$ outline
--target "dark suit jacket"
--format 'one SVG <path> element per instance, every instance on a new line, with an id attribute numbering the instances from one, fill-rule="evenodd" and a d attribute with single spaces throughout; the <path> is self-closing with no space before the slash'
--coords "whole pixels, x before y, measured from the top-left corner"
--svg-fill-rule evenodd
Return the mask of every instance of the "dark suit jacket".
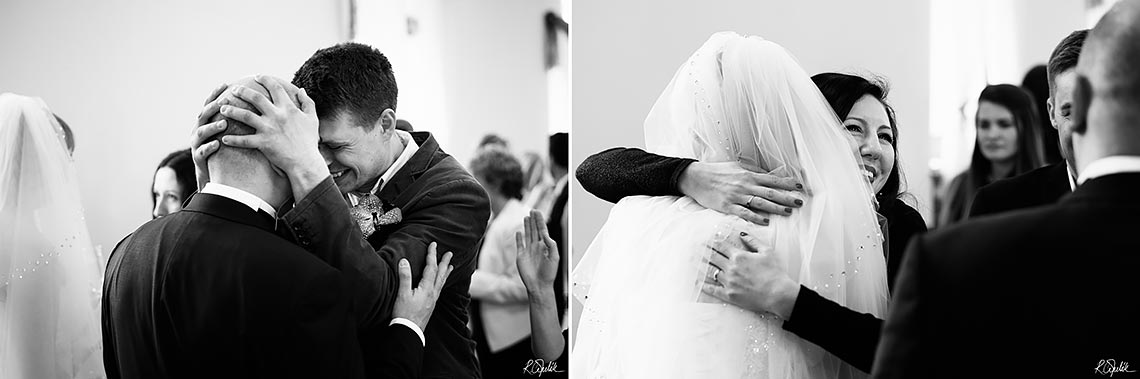
<path id="1" fill-rule="evenodd" d="M 616 202 L 627 196 L 643 195 L 654 196 L 685 196 L 680 192 L 677 181 L 688 166 L 696 160 L 661 156 L 633 148 L 612 148 L 586 158 L 578 167 L 575 175 L 585 190 L 606 201 Z M 783 328 L 821 347 L 859 369 L 870 372 L 883 321 L 870 314 L 860 313 L 840 305 L 801 285 L 790 320 L 784 323 Z M 913 236 L 926 231 L 926 226 L 919 213 L 901 201 L 895 199 L 883 205 L 880 211 L 888 220 L 888 249 L 888 284 L 893 285 L 896 271 L 902 259 L 905 243 Z"/>
<path id="2" fill-rule="evenodd" d="M 975 195 L 970 212 L 969 218 L 1055 203 L 1063 196 L 1071 192 L 1067 165 L 1063 162 L 1042 167 L 1012 178 L 1000 180 L 989 185 L 982 187 Z"/>
<path id="3" fill-rule="evenodd" d="M 455 268 L 442 292 L 425 332 L 427 344 L 423 362 L 423 377 L 479 378 L 479 365 L 475 355 L 474 341 L 467 327 L 470 277 L 477 262 L 478 246 L 490 220 L 490 207 L 486 192 L 456 160 L 443 151 L 428 132 L 412 132 L 419 149 L 376 196 L 401 208 L 403 220 L 397 224 L 381 227 L 365 240 L 349 213 L 345 200 L 329 177 L 303 199 L 284 217 L 299 242 L 309 250 L 343 272 L 354 285 L 354 304 L 361 327 L 361 343 L 369 377 L 383 377 L 383 370 L 372 364 L 385 346 L 382 329 L 390 320 L 398 288 L 397 263 L 403 257 L 411 263 L 414 284 L 419 282 L 425 262 L 429 242 L 437 242 L 439 255 L 451 251 L 454 255 L 451 263 Z"/>
<path id="4" fill-rule="evenodd" d="M 559 270 L 555 279 L 554 285 L 556 301 L 556 307 L 559 317 L 565 316 L 568 303 L 568 288 L 566 285 L 566 278 L 569 273 L 567 261 L 569 261 L 570 253 L 568 249 L 567 236 L 565 232 L 562 228 L 562 219 L 567 209 L 568 199 L 570 185 L 569 181 L 553 202 L 551 214 L 547 216 L 547 229 L 552 240 L 554 240 L 560 253 Z"/>
<path id="5" fill-rule="evenodd" d="M 109 258 L 103 287 L 102 314 L 105 365 L 109 378 L 189 378 L 212 377 L 269 378 L 294 377 L 361 377 L 363 371 L 344 280 L 339 272 L 273 232 L 274 221 L 233 200 L 210 194 L 197 194 L 184 210 L 146 223 L 118 244 Z"/>
<path id="6" fill-rule="evenodd" d="M 874 368 L 875 376 L 885 378 L 938 377 L 1091 377 L 1102 359 L 1140 364 L 1140 304 L 1135 299 L 1138 291 L 1136 276 L 1140 271 L 1140 240 L 1135 236 L 1140 227 L 1140 173 L 1110 175 L 1089 180 L 1058 204 L 985 217 L 928 234 L 912 241 L 903 265 Z"/>

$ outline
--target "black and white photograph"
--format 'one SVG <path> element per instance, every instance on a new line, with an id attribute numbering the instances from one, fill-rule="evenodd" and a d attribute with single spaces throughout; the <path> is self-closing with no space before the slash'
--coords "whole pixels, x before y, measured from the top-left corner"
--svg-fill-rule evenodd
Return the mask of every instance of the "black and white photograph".
<path id="1" fill-rule="evenodd" d="M 1077 377 L 1140 378 L 1140 189 L 1140 0 L 261 0 L 143 1 L 0 0 L 0 379 L 302 378 L 665 379 Z"/>
<path id="2" fill-rule="evenodd" d="M 1140 269 L 1136 196 L 1140 183 L 1140 76 L 1134 68 L 1140 53 L 1140 1 L 708 1 L 577 1 L 573 42 L 573 217 L 571 280 L 573 299 L 571 378 L 796 378 L 1129 377 L 1140 355 L 1140 306 L 1130 299 L 1140 290 L 1132 278 Z"/>
<path id="3" fill-rule="evenodd" d="M 0 378 L 452 378 L 563 377 L 568 373 L 566 264 L 558 257 L 567 233 L 569 134 L 569 1 L 454 0 L 204 1 L 199 2 L 15 0 L 0 4 L 0 218 Z"/>

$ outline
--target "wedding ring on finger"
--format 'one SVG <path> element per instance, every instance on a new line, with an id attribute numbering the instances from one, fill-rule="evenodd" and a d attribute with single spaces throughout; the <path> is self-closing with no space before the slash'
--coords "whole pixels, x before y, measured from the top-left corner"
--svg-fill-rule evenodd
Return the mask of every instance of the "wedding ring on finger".
<path id="1" fill-rule="evenodd" d="M 714 268 L 714 270 L 713 281 L 718 283 L 719 285 L 719 275 L 721 272 L 722 271 L 718 268 Z"/>
<path id="2" fill-rule="evenodd" d="M 746 203 L 746 206 L 750 208 L 752 207 L 751 204 L 751 203 L 755 198 L 757 196 L 753 195 L 750 195 Z"/>

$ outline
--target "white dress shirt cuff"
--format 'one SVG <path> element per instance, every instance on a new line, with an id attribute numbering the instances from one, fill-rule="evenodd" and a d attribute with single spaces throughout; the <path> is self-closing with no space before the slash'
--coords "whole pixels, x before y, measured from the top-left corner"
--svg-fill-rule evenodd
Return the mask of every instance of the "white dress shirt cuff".
<path id="1" fill-rule="evenodd" d="M 406 326 L 414 331 L 418 335 L 421 340 L 421 342 L 426 348 L 426 339 L 421 328 L 409 319 L 401 318 L 394 318 L 389 325 L 400 324 Z"/>

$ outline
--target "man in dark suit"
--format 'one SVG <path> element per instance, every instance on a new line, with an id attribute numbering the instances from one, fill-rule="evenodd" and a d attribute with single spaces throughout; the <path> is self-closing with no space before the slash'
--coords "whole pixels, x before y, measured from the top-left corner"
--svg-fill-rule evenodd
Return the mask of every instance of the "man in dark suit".
<path id="1" fill-rule="evenodd" d="M 975 196 L 970 212 L 970 218 L 985 215 L 1055 203 L 1059 199 L 1073 190 L 1076 175 L 1072 139 L 1071 104 L 1076 75 L 1075 70 L 1088 30 L 1078 30 L 1067 36 L 1052 52 L 1047 67 L 1049 90 L 1050 94 L 1046 104 L 1050 122 L 1058 132 L 1060 152 L 1064 162 L 1052 164 L 1009 179 L 1003 179 L 981 188 Z"/>
<path id="2" fill-rule="evenodd" d="M 240 85 L 231 89 L 236 97 L 253 105 L 261 114 L 211 102 L 202 113 L 220 112 L 258 128 L 256 136 L 224 136 L 222 144 L 261 150 L 291 181 L 295 203 L 283 219 L 302 246 L 343 273 L 353 285 L 353 296 L 364 356 L 378 356 L 387 343 L 381 334 L 388 323 L 396 295 L 396 261 L 408 259 L 415 274 L 427 264 L 423 252 L 431 241 L 438 242 L 441 250 L 453 252 L 456 274 L 446 282 L 427 331 L 423 367 L 423 377 L 479 378 L 473 337 L 467 327 L 470 277 L 475 268 L 477 248 L 490 220 L 490 204 L 483 187 L 453 158 L 444 152 L 429 132 L 407 132 L 396 129 L 396 84 L 391 65 L 384 55 L 365 44 L 345 43 L 317 51 L 296 73 L 292 85 L 273 78 L 261 78 L 272 94 L 279 90 L 284 98 L 292 96 L 314 103 L 316 113 L 310 114 L 286 102 L 280 104 Z M 194 137 L 196 164 L 214 148 Z M 371 377 L 382 377 L 385 371 L 366 358 L 366 370 Z M 213 135 L 209 125 L 201 121 L 197 135 Z"/>
<path id="3" fill-rule="evenodd" d="M 568 252 L 567 245 L 568 237 L 566 233 L 569 186 L 568 163 L 568 133 L 555 133 L 549 137 L 548 151 L 551 164 L 551 174 L 558 180 L 554 190 L 556 194 L 550 210 L 547 214 L 547 229 L 558 247 L 559 251 Z M 560 261 L 560 267 L 554 283 L 556 298 L 556 308 L 561 319 L 567 312 L 569 290 L 565 279 L 569 274 L 568 263 L 570 254 L 565 254 Z"/>
<path id="4" fill-rule="evenodd" d="M 1140 227 L 1140 146 L 1140 72 L 1133 66 L 1140 58 L 1140 6 L 1138 0 L 1118 2 L 1089 34 L 1078 63 L 1073 105 L 1074 158 L 1080 173 L 1076 190 L 1057 204 L 974 220 L 912 240 L 906 256 L 873 371 L 879 378 L 946 377 L 1089 377 L 1137 371 L 1128 365 L 1140 363 L 1140 305 L 1133 300 L 1138 290 L 1135 277 L 1140 270 L 1140 239 L 1135 236 Z"/>
<path id="5" fill-rule="evenodd" d="M 264 155 L 254 150 L 223 148 L 207 160 L 214 179 L 192 198 L 185 210 L 148 222 L 118 244 L 110 257 L 104 283 L 103 309 L 104 361 L 109 378 L 224 377 L 362 377 L 364 373 L 351 303 L 352 288 L 340 272 L 277 232 L 276 212 L 290 197 L 290 182 L 272 167 Z M 422 342 L 412 327 L 399 322 L 384 329 L 391 351 L 381 359 L 394 377 L 417 377 L 423 354 Z M 421 297 L 403 296 L 395 316 L 411 318 L 410 323 L 425 327 L 438 290 L 425 287 L 440 279 L 433 270 L 421 284 Z M 253 130 L 239 122 L 228 120 L 227 134 L 248 134 Z M 401 277 L 410 284 L 410 269 L 405 263 Z M 243 81 L 255 87 L 253 80 Z"/>

